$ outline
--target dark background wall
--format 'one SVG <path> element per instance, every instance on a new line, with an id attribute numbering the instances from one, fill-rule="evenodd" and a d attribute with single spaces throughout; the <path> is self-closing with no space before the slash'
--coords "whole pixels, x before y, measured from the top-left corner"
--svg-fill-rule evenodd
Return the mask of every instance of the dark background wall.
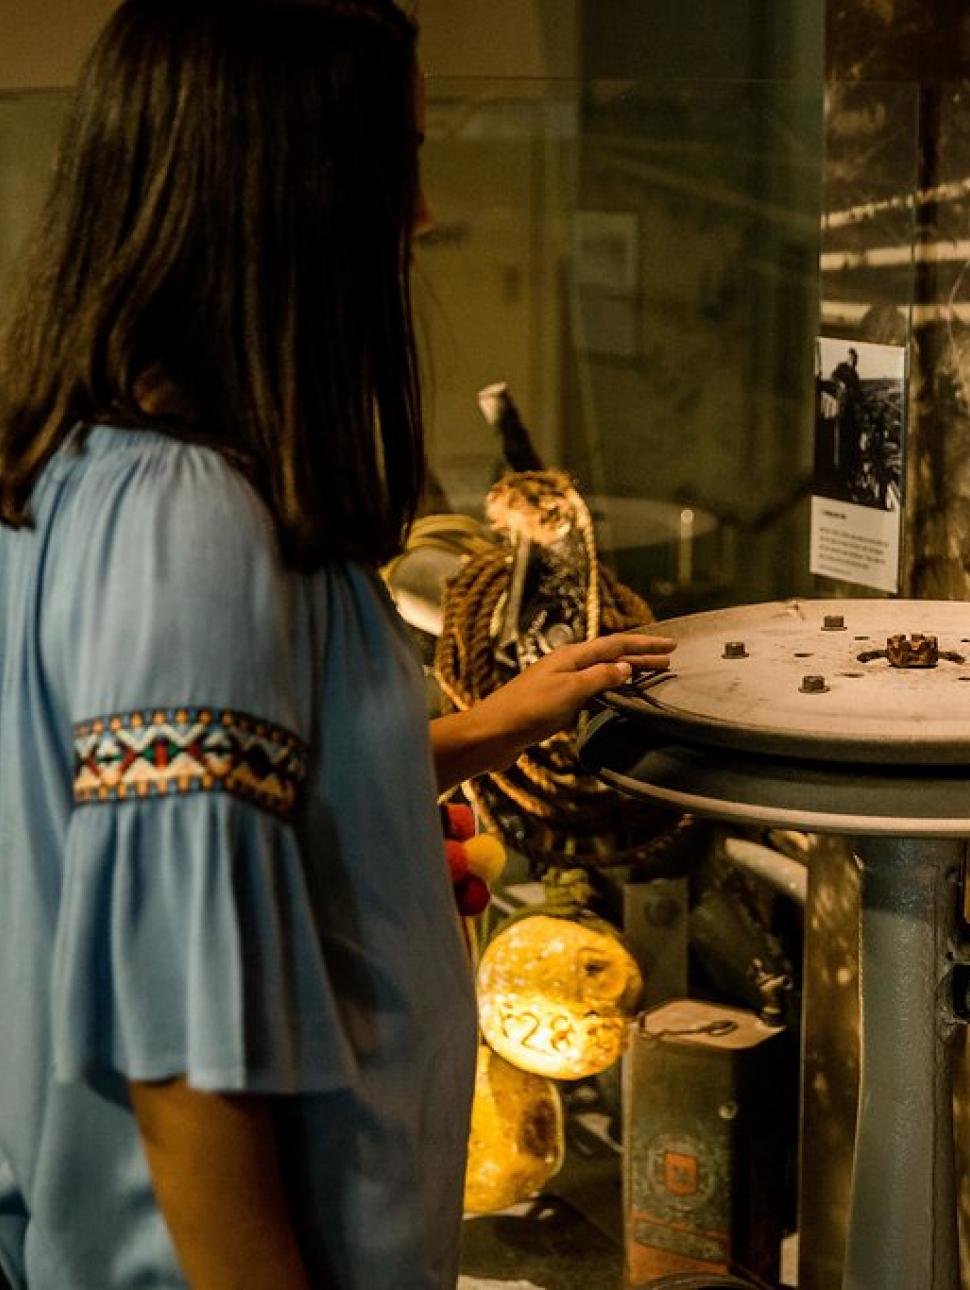
<path id="1" fill-rule="evenodd" d="M 823 0 L 779 4 L 770 0 L 584 0 L 580 44 L 583 82 L 576 204 L 583 213 L 631 218 L 639 282 L 627 292 L 582 282 L 569 316 L 576 359 L 563 403 L 568 465 L 593 492 L 655 499 L 717 517 L 730 551 L 707 585 L 675 589 L 669 602 L 653 597 L 660 612 L 809 592 L 805 497 L 809 490 L 813 340 L 817 329 L 818 222 L 822 152 Z M 636 569 L 625 563 L 620 572 L 636 580 Z"/>
<path id="2" fill-rule="evenodd" d="M 911 367 L 903 588 L 912 596 L 964 599 L 970 595 L 970 284 L 967 233 L 970 222 L 970 12 L 964 0 L 829 0 L 826 35 L 828 99 L 823 298 L 854 305 L 858 320 L 848 331 L 859 339 L 890 340 L 909 345 Z"/>
<path id="3" fill-rule="evenodd" d="M 826 67 L 829 76 L 840 80 L 950 82 L 970 76 L 970 12 L 964 0 L 828 0 L 826 19 Z"/>
<path id="4" fill-rule="evenodd" d="M 73 82 L 84 51 L 114 7 L 115 0 L 0 0 L 0 90 L 46 88 L 65 85 Z"/>
<path id="5" fill-rule="evenodd" d="M 682 0 L 584 0 L 583 18 L 585 73 L 589 78 L 634 77 L 749 79 L 799 79 L 819 83 L 822 71 L 822 33 L 824 10 L 820 0 Z"/>

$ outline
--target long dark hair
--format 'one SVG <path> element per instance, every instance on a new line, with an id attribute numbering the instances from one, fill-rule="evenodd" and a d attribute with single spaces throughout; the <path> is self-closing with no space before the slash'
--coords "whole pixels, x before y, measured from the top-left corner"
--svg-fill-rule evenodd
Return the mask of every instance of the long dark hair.
<path id="1" fill-rule="evenodd" d="M 420 399 L 409 284 L 411 228 L 418 194 L 414 25 L 390 0 L 124 0 L 101 36 L 82 74 L 63 140 L 55 181 L 0 358 L 0 523 L 29 524 L 29 497 L 41 470 L 77 423 L 160 427 L 211 444 L 248 474 L 274 513 L 285 554 L 295 566 L 310 569 L 335 556 L 379 562 L 396 551 L 417 504 L 424 470 Z M 188 413 L 147 415 L 137 393 L 148 370 L 162 371 Z"/>

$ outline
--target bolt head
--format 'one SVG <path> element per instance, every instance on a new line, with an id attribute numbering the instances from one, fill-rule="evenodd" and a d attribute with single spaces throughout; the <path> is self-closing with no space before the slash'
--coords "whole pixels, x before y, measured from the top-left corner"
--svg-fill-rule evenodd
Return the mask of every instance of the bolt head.
<path id="1" fill-rule="evenodd" d="M 800 692 L 808 694 L 822 693 L 828 690 L 825 677 L 817 675 L 806 675 L 801 679 Z"/>
<path id="2" fill-rule="evenodd" d="M 747 658 L 748 654 L 745 642 L 741 641 L 733 641 L 725 643 L 722 657 L 726 659 L 734 659 Z"/>
<path id="3" fill-rule="evenodd" d="M 828 631 L 842 631 L 846 629 L 845 619 L 843 615 L 825 615 L 823 619 L 823 630 Z"/>

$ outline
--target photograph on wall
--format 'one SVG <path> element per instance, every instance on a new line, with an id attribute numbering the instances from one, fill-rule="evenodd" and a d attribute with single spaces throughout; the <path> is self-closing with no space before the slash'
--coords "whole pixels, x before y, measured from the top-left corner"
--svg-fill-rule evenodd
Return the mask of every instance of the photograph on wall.
<path id="1" fill-rule="evenodd" d="M 580 210 L 573 216 L 573 277 L 578 293 L 577 342 L 580 349 L 589 353 L 626 359 L 635 358 L 638 352 L 640 265 L 640 221 L 636 212 Z"/>
<path id="2" fill-rule="evenodd" d="M 579 287 L 591 287 L 614 294 L 635 295 L 639 285 L 639 215 L 635 212 L 579 210 L 573 216 L 573 261 L 575 280 Z"/>
<path id="3" fill-rule="evenodd" d="M 823 338 L 817 341 L 814 476 L 811 519 L 811 573 L 889 592 L 899 590 L 900 541 L 903 511 L 907 354 L 905 347 Z"/>

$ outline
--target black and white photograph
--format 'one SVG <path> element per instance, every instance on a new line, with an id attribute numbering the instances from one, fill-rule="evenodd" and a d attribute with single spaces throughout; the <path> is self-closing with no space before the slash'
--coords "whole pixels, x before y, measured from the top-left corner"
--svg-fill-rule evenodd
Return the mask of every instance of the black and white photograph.
<path id="1" fill-rule="evenodd" d="M 816 495 L 886 511 L 898 511 L 902 503 L 905 408 L 905 350 L 900 347 L 822 338 L 817 343 L 816 372 L 817 399 L 814 478 Z"/>

